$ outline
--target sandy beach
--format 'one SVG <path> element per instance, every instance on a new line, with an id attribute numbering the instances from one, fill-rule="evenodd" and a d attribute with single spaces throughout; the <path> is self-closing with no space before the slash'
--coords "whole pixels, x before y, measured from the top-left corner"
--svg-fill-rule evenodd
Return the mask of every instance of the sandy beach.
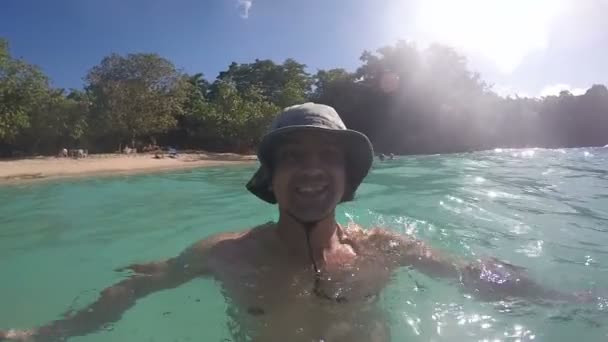
<path id="1" fill-rule="evenodd" d="M 8 183 L 68 177 L 148 172 L 226 165 L 235 165 L 255 162 L 256 156 L 247 156 L 228 153 L 217 153 L 198 152 L 194 153 L 182 153 L 176 158 L 169 158 L 155 159 L 152 154 L 134 154 L 130 155 L 116 154 L 108 154 L 90 155 L 86 158 L 79 159 L 50 157 L 38 157 L 10 160 L 0 160 L 0 183 Z"/>

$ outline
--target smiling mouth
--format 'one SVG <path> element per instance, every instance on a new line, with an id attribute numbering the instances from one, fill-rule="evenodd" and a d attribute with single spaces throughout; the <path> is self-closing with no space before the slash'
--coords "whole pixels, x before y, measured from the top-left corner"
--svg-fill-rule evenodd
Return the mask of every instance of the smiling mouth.
<path id="1" fill-rule="evenodd" d="M 295 192 L 300 195 L 311 197 L 319 195 L 323 193 L 328 189 L 328 185 L 326 184 L 315 184 L 313 185 L 300 185 L 295 187 Z"/>

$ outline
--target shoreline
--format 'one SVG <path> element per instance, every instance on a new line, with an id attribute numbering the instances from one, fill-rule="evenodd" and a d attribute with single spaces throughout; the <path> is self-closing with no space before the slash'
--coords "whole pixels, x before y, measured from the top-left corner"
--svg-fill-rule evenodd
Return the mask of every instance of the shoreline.
<path id="1" fill-rule="evenodd" d="M 187 153 L 181 153 L 175 158 L 169 158 L 155 159 L 153 154 L 144 153 L 128 155 L 122 154 L 96 154 L 80 159 L 49 157 L 33 157 L 20 159 L 0 160 L 0 185 L 26 183 L 65 178 L 78 178 L 92 176 L 106 176 L 160 172 L 167 171 L 220 166 L 239 165 L 254 163 L 257 159 L 255 155 L 242 155 L 227 153 L 191 152 Z"/>

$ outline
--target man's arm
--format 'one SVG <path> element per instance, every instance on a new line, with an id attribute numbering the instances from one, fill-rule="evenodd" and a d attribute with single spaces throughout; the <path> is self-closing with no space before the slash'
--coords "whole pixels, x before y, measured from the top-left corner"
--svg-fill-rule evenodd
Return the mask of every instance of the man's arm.
<path id="1" fill-rule="evenodd" d="M 372 231 L 372 239 L 374 234 L 382 235 L 382 238 L 375 238 L 379 242 L 383 240 L 385 245 L 391 246 L 393 261 L 399 266 L 410 266 L 423 273 L 432 277 L 456 279 L 463 287 L 467 291 L 476 297 L 483 300 L 498 300 L 510 297 L 517 297 L 540 301 L 545 300 L 572 301 L 581 301 L 578 296 L 559 292 L 545 287 L 535 282 L 527 276 L 524 268 L 516 266 L 491 258 L 467 262 L 457 257 L 448 256 L 429 247 L 424 242 L 383 230 Z"/>
<path id="2" fill-rule="evenodd" d="M 5 332 L 0 331 L 0 340 L 5 339 L 19 341 L 55 341 L 71 336 L 81 336 L 98 330 L 108 324 L 118 321 L 124 312 L 133 306 L 137 300 L 157 291 L 174 288 L 194 278 L 208 273 L 207 256 L 210 249 L 219 239 L 213 238 L 199 242 L 186 250 L 178 256 L 164 261 L 130 266 L 125 269 L 132 269 L 136 274 L 102 291 L 97 301 L 85 308 L 63 319 L 54 321 L 46 325 L 33 330 L 23 331 L 10 330 Z"/>

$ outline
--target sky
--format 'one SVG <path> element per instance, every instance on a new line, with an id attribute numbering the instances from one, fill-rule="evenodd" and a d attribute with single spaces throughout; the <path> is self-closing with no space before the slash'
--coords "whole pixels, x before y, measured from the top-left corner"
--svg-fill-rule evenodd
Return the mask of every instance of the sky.
<path id="1" fill-rule="evenodd" d="M 289 57 L 307 65 L 311 74 L 320 69 L 340 67 L 353 71 L 360 65 L 359 57 L 364 50 L 371 50 L 403 40 L 414 42 L 421 47 L 434 43 L 443 43 L 454 47 L 468 58 L 470 69 L 477 72 L 501 95 L 546 96 L 566 89 L 578 95 L 595 83 L 608 84 L 608 24 L 604 18 L 608 11 L 608 0 L 228 0 L 0 0 L 0 37 L 8 39 L 12 55 L 37 65 L 50 77 L 54 86 L 66 88 L 82 88 L 84 75 L 105 56 L 111 53 L 155 52 L 170 60 L 179 68 L 188 73 L 203 72 L 208 79 L 213 79 L 232 62 L 244 63 L 267 58 L 280 62 Z"/>

